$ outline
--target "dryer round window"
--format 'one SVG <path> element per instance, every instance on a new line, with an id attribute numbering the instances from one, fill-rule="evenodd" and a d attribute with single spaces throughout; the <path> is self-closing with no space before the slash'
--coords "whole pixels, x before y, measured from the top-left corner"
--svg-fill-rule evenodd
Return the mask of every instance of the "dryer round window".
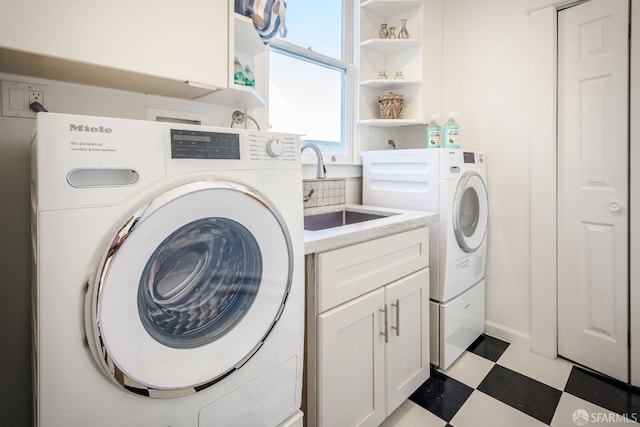
<path id="1" fill-rule="evenodd" d="M 86 294 L 85 327 L 94 358 L 111 380 L 127 390 L 155 397 L 174 397 L 199 391 L 215 383 L 247 362 L 261 347 L 283 311 L 291 286 L 293 266 L 292 244 L 288 230 L 279 213 L 268 199 L 249 187 L 230 181 L 195 181 L 165 192 L 137 211 L 117 232 L 99 265 L 96 277 Z"/>
<path id="2" fill-rule="evenodd" d="M 486 188 L 483 180 L 477 172 L 473 171 L 467 171 L 460 179 L 457 186 L 454 197 L 453 212 L 453 227 L 456 240 L 460 248 L 465 252 L 470 253 L 475 251 L 480 247 L 484 240 L 488 221 L 488 197 Z"/>
<path id="3" fill-rule="evenodd" d="M 244 317 L 255 300 L 262 277 L 262 258 L 258 244 L 252 234 L 242 224 L 227 218 L 203 218 L 181 227 L 164 240 L 154 252 L 145 267 L 138 288 L 138 307 L 140 318 L 145 329 L 158 342 L 174 348 L 192 348 L 208 344 L 232 330 Z"/>
<path id="4" fill-rule="evenodd" d="M 479 204 L 477 193 L 471 188 L 466 188 L 462 195 L 460 203 L 460 227 L 463 234 L 467 237 L 472 236 L 476 229 L 478 224 Z"/>

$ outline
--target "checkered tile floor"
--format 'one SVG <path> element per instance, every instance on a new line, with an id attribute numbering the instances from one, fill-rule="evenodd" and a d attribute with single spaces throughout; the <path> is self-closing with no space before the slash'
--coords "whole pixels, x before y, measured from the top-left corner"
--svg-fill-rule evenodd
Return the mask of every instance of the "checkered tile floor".
<path id="1" fill-rule="evenodd" d="M 486 335 L 481 337 L 446 371 L 432 369 L 431 378 L 427 381 L 383 423 L 382 427 L 515 427 L 554 426 L 561 427 L 631 425 L 640 420 L 640 390 L 593 373 L 562 359 L 552 360 L 536 354 L 522 346 L 510 344 Z"/>

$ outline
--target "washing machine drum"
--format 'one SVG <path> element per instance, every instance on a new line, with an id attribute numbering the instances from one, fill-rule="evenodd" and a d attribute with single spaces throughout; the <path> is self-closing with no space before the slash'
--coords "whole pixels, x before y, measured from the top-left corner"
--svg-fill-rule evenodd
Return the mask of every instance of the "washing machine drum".
<path id="1" fill-rule="evenodd" d="M 480 175 L 473 171 L 468 171 L 459 179 L 454 198 L 453 213 L 453 225 L 455 237 L 460 248 L 465 252 L 470 253 L 476 251 L 481 245 L 485 239 L 488 220 L 488 199 L 486 187 L 484 181 Z"/>
<path id="2" fill-rule="evenodd" d="M 98 363 L 111 380 L 127 390 L 154 397 L 176 397 L 202 390 L 239 368 L 256 353 L 281 315 L 291 284 L 293 264 L 290 237 L 281 216 L 267 199 L 248 187 L 228 181 L 208 181 L 191 183 L 171 190 L 143 207 L 126 221 L 111 242 L 87 291 L 85 302 L 85 327 L 90 346 Z"/>

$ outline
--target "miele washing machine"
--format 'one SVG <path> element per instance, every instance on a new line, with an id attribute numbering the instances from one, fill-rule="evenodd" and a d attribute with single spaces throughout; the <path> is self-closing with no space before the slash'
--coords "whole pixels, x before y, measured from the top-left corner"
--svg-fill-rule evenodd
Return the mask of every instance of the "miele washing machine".
<path id="1" fill-rule="evenodd" d="M 42 427 L 149 427 L 302 426 L 301 403 L 304 309 L 302 186 L 298 136 L 267 132 L 39 112 L 36 136 L 32 145 L 33 333 L 35 424 Z"/>
<path id="2" fill-rule="evenodd" d="M 488 219 L 488 203 L 485 156 L 482 152 L 457 149 L 441 148 L 373 151 L 363 153 L 363 204 L 435 212 L 439 213 L 439 221 L 429 226 L 430 240 L 430 337 L 431 363 L 444 369 L 448 368 L 485 329 L 485 291 L 486 239 Z"/>

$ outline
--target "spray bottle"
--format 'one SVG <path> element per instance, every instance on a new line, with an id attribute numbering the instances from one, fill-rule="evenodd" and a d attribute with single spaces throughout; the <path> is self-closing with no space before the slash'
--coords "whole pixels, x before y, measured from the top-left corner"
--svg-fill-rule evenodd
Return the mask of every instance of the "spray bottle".
<path id="1" fill-rule="evenodd" d="M 458 113 L 456 112 L 450 112 L 448 117 L 448 121 L 444 124 L 443 128 L 444 148 L 459 148 L 460 144 L 460 127 L 455 119 Z"/>
<path id="2" fill-rule="evenodd" d="M 427 138 L 426 144 L 427 148 L 439 148 L 441 139 L 441 127 L 437 123 L 437 119 L 439 118 L 440 114 L 437 113 L 430 116 L 430 122 L 427 126 L 426 130 Z"/>

